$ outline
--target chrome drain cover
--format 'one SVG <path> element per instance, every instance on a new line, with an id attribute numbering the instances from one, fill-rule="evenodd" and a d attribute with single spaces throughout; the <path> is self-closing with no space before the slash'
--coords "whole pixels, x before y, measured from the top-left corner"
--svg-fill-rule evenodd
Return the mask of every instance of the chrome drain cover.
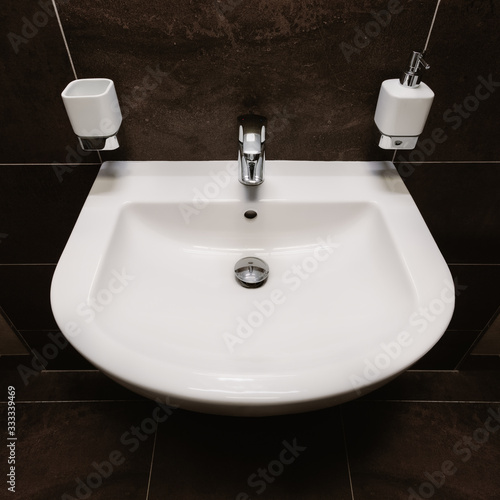
<path id="1" fill-rule="evenodd" d="M 263 260 L 256 257 L 246 257 L 241 259 L 235 264 L 234 269 L 235 277 L 241 285 L 247 288 L 255 288 L 264 284 L 268 277 L 269 273 L 269 267 Z"/>

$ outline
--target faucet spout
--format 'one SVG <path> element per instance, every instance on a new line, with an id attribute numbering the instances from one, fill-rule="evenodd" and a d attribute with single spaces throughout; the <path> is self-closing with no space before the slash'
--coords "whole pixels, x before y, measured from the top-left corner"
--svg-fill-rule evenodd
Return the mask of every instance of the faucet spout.
<path id="1" fill-rule="evenodd" d="M 264 180 L 265 144 L 265 132 L 267 121 L 265 117 L 257 115 L 247 114 L 238 117 L 239 135 L 239 151 L 238 155 L 239 171 L 239 181 L 243 184 L 249 186 L 255 186 L 261 184 Z"/>

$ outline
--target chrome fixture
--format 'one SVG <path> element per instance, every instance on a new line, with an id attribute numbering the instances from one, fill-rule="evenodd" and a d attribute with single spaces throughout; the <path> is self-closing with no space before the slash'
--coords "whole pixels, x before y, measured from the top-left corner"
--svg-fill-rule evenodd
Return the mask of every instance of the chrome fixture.
<path id="1" fill-rule="evenodd" d="M 419 86 L 421 81 L 421 77 L 419 71 L 421 66 L 426 70 L 430 68 L 430 66 L 423 58 L 423 53 L 415 51 L 414 50 L 410 60 L 408 69 L 402 75 L 400 79 L 401 85 L 408 87 L 415 88 Z"/>
<path id="2" fill-rule="evenodd" d="M 265 141 L 265 131 L 267 122 L 266 117 L 250 114 L 238 116 L 239 134 L 239 151 L 238 155 L 239 171 L 239 181 L 243 184 L 249 186 L 255 186 L 260 184 L 264 181 Z"/>
<path id="3" fill-rule="evenodd" d="M 119 146 L 118 140 L 116 134 L 110 137 L 78 137 L 79 142 L 82 149 L 86 151 L 116 150 Z"/>
<path id="4" fill-rule="evenodd" d="M 256 288 L 262 286 L 267 280 L 269 273 L 269 267 L 263 260 L 256 257 L 246 257 L 241 259 L 235 264 L 234 269 L 235 276 L 238 282 L 245 288 Z"/>

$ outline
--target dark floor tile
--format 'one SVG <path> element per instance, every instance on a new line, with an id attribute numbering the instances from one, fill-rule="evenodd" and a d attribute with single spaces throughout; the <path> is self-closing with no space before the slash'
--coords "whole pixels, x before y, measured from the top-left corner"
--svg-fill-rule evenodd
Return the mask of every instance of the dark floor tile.
<path id="1" fill-rule="evenodd" d="M 4 4 L 2 11 L 2 37 L 1 45 L 3 77 L 0 81 L 0 92 L 3 97 L 0 101 L 0 134 L 3 139 L 0 144 L 0 157 L 2 163 L 12 163 L 93 162 L 98 161 L 96 153 L 88 153 L 84 155 L 77 151 L 77 141 L 66 114 L 60 94 L 68 83 L 74 78 L 64 43 L 51 2 L 35 2 L 31 0 L 21 0 Z M 75 153 L 79 156 L 79 160 L 75 160 Z"/>
<path id="2" fill-rule="evenodd" d="M 413 401 L 482 401 L 487 402 L 500 401 L 500 370 L 476 370 L 466 371 L 442 372 L 425 372 L 409 371 L 404 373 L 386 385 L 362 398 L 363 400 L 396 401 L 408 400 Z"/>
<path id="3" fill-rule="evenodd" d="M 99 165 L 64 166 L 62 171 L 57 170 L 51 165 L 0 165 L 0 233 L 6 235 L 0 242 L 0 264 L 53 263 L 57 262 L 70 235 L 81 209 L 99 170 Z"/>
<path id="4" fill-rule="evenodd" d="M 433 163 L 416 166 L 396 163 L 397 168 L 445 258 L 450 263 L 476 263 L 499 264 L 500 250 L 500 201 L 497 190 L 500 180 L 500 163 L 492 164 L 473 164 Z"/>
<path id="5" fill-rule="evenodd" d="M 144 500 L 146 496 L 154 438 L 153 404 L 139 402 L 135 403 L 17 403 L 16 408 L 16 493 L 13 497 L 41 500 L 65 498 L 119 499 Z M 6 404 L 1 404 L 2 421 L 6 421 Z M 142 439 L 132 436 L 133 427 L 138 427 L 138 434 Z"/>
<path id="6" fill-rule="evenodd" d="M 99 371 L 77 371 L 73 372 L 63 371 L 39 371 L 36 366 L 30 364 L 32 358 L 16 360 L 17 366 L 12 362 L 8 365 L 1 364 L 4 358 L 0 358 L 0 380 L 4 386 L 11 385 L 16 387 L 18 401 L 46 401 L 50 402 L 67 401 L 99 401 L 148 400 L 121 386 Z M 5 401 L 6 394 L 0 394 L 0 401 Z"/>
<path id="7" fill-rule="evenodd" d="M 480 331 L 449 331 L 445 332 L 441 339 L 438 342 L 426 355 L 409 368 L 412 370 L 452 370 L 456 369 L 459 363 L 467 353 L 481 333 Z"/>
<path id="8" fill-rule="evenodd" d="M 14 325 L 19 330 L 59 330 L 53 316 L 50 304 L 50 285 L 56 265 L 0 265 L 0 304 Z"/>
<path id="9" fill-rule="evenodd" d="M 30 362 L 38 367 L 42 366 L 46 370 L 96 370 L 97 368 L 90 362 L 78 353 L 59 331 L 20 331 L 21 335 L 30 347 L 37 360 Z"/>
<path id="10" fill-rule="evenodd" d="M 354 494 L 354 498 L 364 499 L 419 500 L 432 497 L 459 500 L 490 500 L 497 497 L 500 485 L 497 465 L 500 459 L 500 404 L 408 403 L 388 403 L 363 401 L 350 403 L 342 408 L 346 432 L 346 439 Z"/>
<path id="11" fill-rule="evenodd" d="M 167 490 L 171 497 L 180 500 L 200 498 L 208 500 L 236 499 L 241 500 L 257 498 L 281 500 L 304 499 L 351 499 L 348 474 L 338 409 L 331 409 L 299 415 L 264 418 L 237 418 L 198 414 L 179 410 L 159 430 L 155 451 L 149 500 L 163 499 Z"/>
<path id="12" fill-rule="evenodd" d="M 455 280 L 456 296 L 455 311 L 449 326 L 449 330 L 483 330 L 497 310 L 500 303 L 500 287 L 497 286 L 500 281 L 500 266 L 496 265 L 456 265 L 450 264 L 451 273 Z"/>

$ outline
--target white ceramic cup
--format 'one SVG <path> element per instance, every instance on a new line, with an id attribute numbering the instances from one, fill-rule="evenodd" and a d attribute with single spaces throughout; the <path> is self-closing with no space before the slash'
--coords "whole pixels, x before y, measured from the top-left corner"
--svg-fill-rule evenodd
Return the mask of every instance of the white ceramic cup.
<path id="1" fill-rule="evenodd" d="M 80 79 L 70 82 L 61 94 L 68 116 L 75 134 L 80 137 L 111 137 L 117 133 L 122 121 L 122 116 L 113 80 L 102 78 L 91 78 L 89 79 Z"/>

